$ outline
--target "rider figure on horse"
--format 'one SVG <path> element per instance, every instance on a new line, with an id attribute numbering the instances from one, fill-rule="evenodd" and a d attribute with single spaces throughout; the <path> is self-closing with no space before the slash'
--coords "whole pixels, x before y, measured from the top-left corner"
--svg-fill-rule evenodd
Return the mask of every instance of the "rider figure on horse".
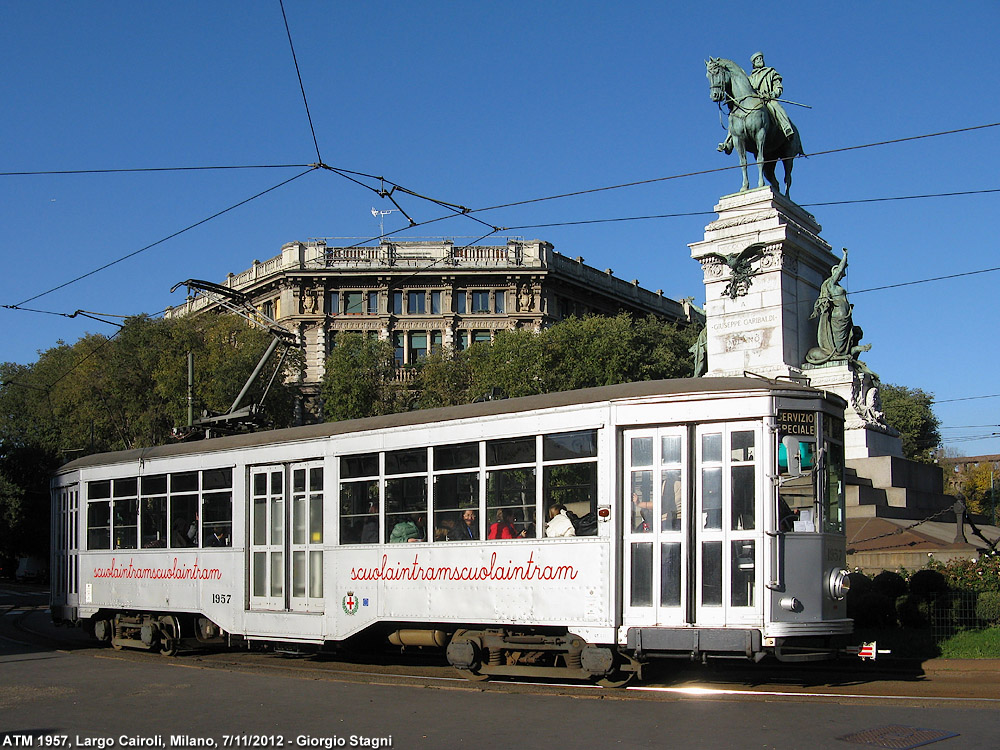
<path id="1" fill-rule="evenodd" d="M 752 70 L 748 76 L 751 84 L 759 95 L 765 102 L 773 122 L 778 124 L 786 138 L 792 138 L 794 130 L 786 112 L 777 99 L 781 97 L 783 90 L 782 79 L 780 75 L 774 68 L 765 66 L 763 53 L 757 51 L 751 58 Z M 724 142 L 720 144 L 717 149 L 728 154 L 732 153 L 734 146 L 733 138 L 730 133 Z"/>

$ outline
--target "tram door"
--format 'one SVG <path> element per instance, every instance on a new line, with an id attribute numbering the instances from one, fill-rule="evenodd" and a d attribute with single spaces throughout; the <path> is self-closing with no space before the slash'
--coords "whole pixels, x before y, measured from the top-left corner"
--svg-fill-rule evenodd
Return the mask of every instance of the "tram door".
<path id="1" fill-rule="evenodd" d="M 762 621 L 757 554 L 762 547 L 762 474 L 760 470 L 760 427 L 752 422 L 631 430 L 625 433 L 624 503 L 626 512 L 625 624 L 721 626 L 727 624 L 755 624 Z"/>
<path id="2" fill-rule="evenodd" d="M 321 611 L 323 607 L 323 470 L 322 462 L 301 462 L 288 465 L 259 466 L 251 469 L 250 484 L 250 603 L 251 609 L 274 610 Z"/>

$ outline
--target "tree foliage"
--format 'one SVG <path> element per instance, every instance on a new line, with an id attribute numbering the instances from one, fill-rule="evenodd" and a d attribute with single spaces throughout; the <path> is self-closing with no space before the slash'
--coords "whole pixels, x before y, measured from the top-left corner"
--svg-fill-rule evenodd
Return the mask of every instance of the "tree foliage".
<path id="1" fill-rule="evenodd" d="M 416 366 L 412 379 L 404 383 L 393 380 L 391 347 L 384 342 L 360 342 L 358 337 L 341 336 L 328 364 L 324 383 L 325 413 L 328 419 L 386 414 L 411 408 L 430 408 L 468 403 L 497 391 L 508 398 L 619 383 L 691 376 L 692 364 L 688 349 L 698 333 L 691 327 L 684 328 L 652 318 L 638 319 L 623 314 L 613 317 L 593 316 L 569 319 L 540 332 L 516 330 L 498 332 L 492 342 L 475 344 L 465 351 L 434 351 Z M 371 352 L 379 348 L 378 358 Z"/>
<path id="2" fill-rule="evenodd" d="M 127 319 L 122 330 L 112 337 L 90 334 L 71 345 L 62 342 L 40 353 L 35 364 L 0 363 L 0 520 L 0 554 L 42 553 L 48 536 L 48 478 L 63 461 L 96 452 L 149 446 L 170 441 L 172 427 L 187 424 L 187 352 L 194 352 L 196 372 L 194 395 L 196 412 L 226 412 L 270 342 L 270 333 L 247 326 L 243 320 L 229 315 L 210 315 L 166 320 L 140 316 Z M 263 417 L 275 426 L 287 426 L 293 419 L 296 388 L 287 381 L 297 365 L 296 357 L 287 358 L 263 405 Z M 267 383 L 262 376 L 248 394 L 247 403 L 259 399 Z"/>
<path id="3" fill-rule="evenodd" d="M 902 441 L 903 455 L 907 458 L 932 464 L 935 450 L 940 443 L 939 421 L 932 411 L 933 395 L 916 388 L 910 388 L 883 383 L 880 392 L 883 408 L 888 424 L 898 430 Z"/>

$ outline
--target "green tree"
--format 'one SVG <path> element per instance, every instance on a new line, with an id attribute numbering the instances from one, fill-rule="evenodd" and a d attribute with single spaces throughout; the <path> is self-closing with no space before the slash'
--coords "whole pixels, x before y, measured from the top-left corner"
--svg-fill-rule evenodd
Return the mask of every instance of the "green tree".
<path id="1" fill-rule="evenodd" d="M 882 384 L 880 391 L 883 408 L 888 424 L 900 432 L 904 457 L 932 464 L 935 450 L 940 443 L 939 421 L 932 411 L 933 395 L 920 389 L 888 384 Z"/>
<path id="2" fill-rule="evenodd" d="M 321 393 L 324 400 L 324 418 L 331 421 L 368 417 L 391 413 L 398 404 L 395 381 L 394 354 L 392 346 L 389 342 L 365 337 L 351 332 L 337 335 L 336 344 L 326 362 L 326 370 L 321 386 Z"/>
<path id="3" fill-rule="evenodd" d="M 0 363 L 0 502 L 0 554 L 43 554 L 48 537 L 48 479 L 56 467 L 65 460 L 95 452 L 152 445 L 169 440 L 172 427 L 185 424 L 187 403 L 186 352 L 194 352 L 197 365 L 195 400 L 198 407 L 218 412 L 227 410 L 271 341 L 270 333 L 247 326 L 241 319 L 225 315 L 156 320 L 143 315 L 128 319 L 115 336 L 87 335 L 71 345 L 61 342 L 40 354 L 35 364 Z M 277 427 L 291 424 L 297 392 L 294 382 L 297 357 L 285 359 L 265 404 L 263 416 Z M 249 395 L 247 403 L 260 398 L 267 384 L 260 378 Z"/>

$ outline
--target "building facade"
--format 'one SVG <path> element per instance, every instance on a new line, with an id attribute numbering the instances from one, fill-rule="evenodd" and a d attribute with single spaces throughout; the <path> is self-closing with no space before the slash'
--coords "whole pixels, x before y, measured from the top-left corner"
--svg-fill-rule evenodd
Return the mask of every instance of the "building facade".
<path id="1" fill-rule="evenodd" d="M 539 330 L 568 317 L 590 314 L 614 315 L 622 311 L 638 316 L 652 315 L 671 321 L 688 321 L 685 305 L 614 276 L 611 269 L 601 271 L 555 252 L 550 242 L 510 240 L 504 245 L 458 246 L 451 241 L 387 242 L 371 247 L 335 247 L 322 240 L 285 243 L 280 255 L 229 276 L 222 285 L 246 295 L 257 309 L 295 335 L 306 356 L 302 384 L 307 399 L 316 394 L 324 374 L 326 358 L 342 332 L 355 332 L 392 342 L 401 374 L 435 348 L 464 349 L 478 342 L 491 341 L 498 331 L 513 329 Z M 211 295 L 196 295 L 168 311 L 168 316 L 197 313 L 218 307 Z"/>

